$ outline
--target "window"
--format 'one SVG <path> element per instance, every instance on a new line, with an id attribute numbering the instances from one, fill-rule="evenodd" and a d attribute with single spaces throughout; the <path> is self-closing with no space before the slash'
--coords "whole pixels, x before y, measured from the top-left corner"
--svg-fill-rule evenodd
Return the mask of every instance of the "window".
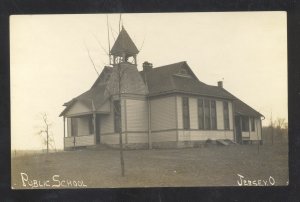
<path id="1" fill-rule="evenodd" d="M 211 129 L 210 116 L 210 101 L 208 100 L 204 100 L 204 109 L 205 125 L 204 129 L 209 129 L 207 130 Z"/>
<path id="2" fill-rule="evenodd" d="M 198 123 L 199 129 L 211 130 L 215 130 L 217 129 L 217 125 L 216 106 L 216 101 L 214 100 L 202 99 L 198 99 Z"/>
<path id="3" fill-rule="evenodd" d="M 183 113 L 183 128 L 186 129 L 190 129 L 190 124 L 189 109 L 189 102 L 188 97 L 182 97 L 182 101 Z"/>
<path id="4" fill-rule="evenodd" d="M 250 119 L 251 123 L 251 131 L 255 131 L 255 119 L 253 117 Z"/>
<path id="5" fill-rule="evenodd" d="M 121 110 L 120 112 L 121 109 L 120 102 L 119 100 L 115 100 L 113 103 L 114 111 L 114 131 L 117 133 L 121 131 L 120 129 L 122 128 L 120 126 L 121 122 L 121 115 L 120 117 L 121 113 L 120 114 Z"/>
<path id="6" fill-rule="evenodd" d="M 229 122 L 229 112 L 228 103 L 229 102 L 225 101 L 223 103 L 223 108 L 224 122 L 224 128 L 225 130 L 229 130 L 230 129 Z"/>
<path id="7" fill-rule="evenodd" d="M 215 130 L 217 129 L 216 114 L 216 102 L 215 100 L 211 100 L 211 129 Z"/>
<path id="8" fill-rule="evenodd" d="M 71 118 L 71 136 L 78 136 L 78 122 L 77 118 Z"/>
<path id="9" fill-rule="evenodd" d="M 248 132 L 249 130 L 249 118 L 247 117 L 242 117 L 242 131 L 244 132 Z"/>
<path id="10" fill-rule="evenodd" d="M 91 116 L 88 118 L 89 126 L 89 134 L 94 134 L 94 127 L 93 116 Z"/>
<path id="11" fill-rule="evenodd" d="M 198 99 L 198 123 L 199 129 L 204 129 L 204 114 L 203 105 L 203 101 L 202 99 Z"/>

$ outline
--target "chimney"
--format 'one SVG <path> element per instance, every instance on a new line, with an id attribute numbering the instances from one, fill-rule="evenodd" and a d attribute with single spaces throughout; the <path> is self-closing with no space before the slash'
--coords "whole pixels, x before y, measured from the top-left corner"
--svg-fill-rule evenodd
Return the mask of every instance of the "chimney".
<path id="1" fill-rule="evenodd" d="M 219 87 L 223 88 L 223 81 L 219 81 L 217 82 L 218 86 Z"/>
<path id="2" fill-rule="evenodd" d="M 152 69 L 153 65 L 153 64 L 146 61 L 143 63 L 143 71 L 148 71 Z"/>

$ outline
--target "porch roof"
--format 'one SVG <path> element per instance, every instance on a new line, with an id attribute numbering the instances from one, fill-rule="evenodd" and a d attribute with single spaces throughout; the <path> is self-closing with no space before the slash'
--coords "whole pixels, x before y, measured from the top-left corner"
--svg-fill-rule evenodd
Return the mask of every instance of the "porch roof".
<path id="1" fill-rule="evenodd" d="M 97 85 L 99 86 L 95 86 L 89 90 L 74 98 L 68 102 L 63 105 L 67 107 L 61 112 L 60 116 L 61 116 L 65 115 L 68 110 L 77 102 L 79 102 L 85 106 L 92 112 L 101 107 L 108 98 L 108 97 L 109 96 L 105 95 L 106 85 Z"/>
<path id="2" fill-rule="evenodd" d="M 237 99 L 233 101 L 233 105 L 235 110 L 235 114 L 240 115 L 255 117 L 263 117 L 263 115 L 252 108 L 245 103 L 238 99 Z"/>

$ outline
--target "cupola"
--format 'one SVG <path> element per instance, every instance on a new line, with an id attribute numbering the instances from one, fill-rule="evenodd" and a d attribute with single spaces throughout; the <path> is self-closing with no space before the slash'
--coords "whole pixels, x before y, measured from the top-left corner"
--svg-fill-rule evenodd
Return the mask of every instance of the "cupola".
<path id="1" fill-rule="evenodd" d="M 110 51 L 110 54 L 111 64 L 116 65 L 114 64 L 125 63 L 137 64 L 136 56 L 139 52 L 136 46 L 123 26 L 122 25 L 122 29 L 119 34 L 113 46 Z"/>

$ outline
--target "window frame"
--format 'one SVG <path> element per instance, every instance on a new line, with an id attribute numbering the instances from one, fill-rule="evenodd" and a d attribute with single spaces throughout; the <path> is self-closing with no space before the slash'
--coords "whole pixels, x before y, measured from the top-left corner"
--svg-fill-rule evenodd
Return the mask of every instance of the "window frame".
<path id="1" fill-rule="evenodd" d="M 189 97 L 184 96 L 183 98 L 182 96 L 182 111 L 183 125 L 183 129 L 188 130 L 190 129 L 190 120 L 189 105 Z M 185 105 L 186 103 L 186 107 Z"/>
<path id="2" fill-rule="evenodd" d="M 198 129 L 200 130 L 204 130 L 205 123 L 204 108 L 204 102 L 202 98 L 198 98 L 197 100 L 198 114 Z M 202 110 L 202 114 L 200 110 L 200 108 Z M 200 104 L 201 102 L 201 106 Z M 201 126 L 202 124 L 202 128 Z"/>
<path id="3" fill-rule="evenodd" d="M 230 125 L 229 110 L 229 105 L 228 101 L 223 101 L 223 112 L 224 126 L 224 130 L 230 130 Z"/>
<path id="4" fill-rule="evenodd" d="M 210 115 L 211 119 L 210 117 L 211 122 L 210 127 L 211 125 L 211 130 L 217 130 L 217 113 L 216 104 L 216 100 L 210 100 Z M 214 108 L 212 107 L 213 105 L 212 103 L 214 103 Z M 213 111 L 212 109 L 214 109 L 214 112 Z"/>

